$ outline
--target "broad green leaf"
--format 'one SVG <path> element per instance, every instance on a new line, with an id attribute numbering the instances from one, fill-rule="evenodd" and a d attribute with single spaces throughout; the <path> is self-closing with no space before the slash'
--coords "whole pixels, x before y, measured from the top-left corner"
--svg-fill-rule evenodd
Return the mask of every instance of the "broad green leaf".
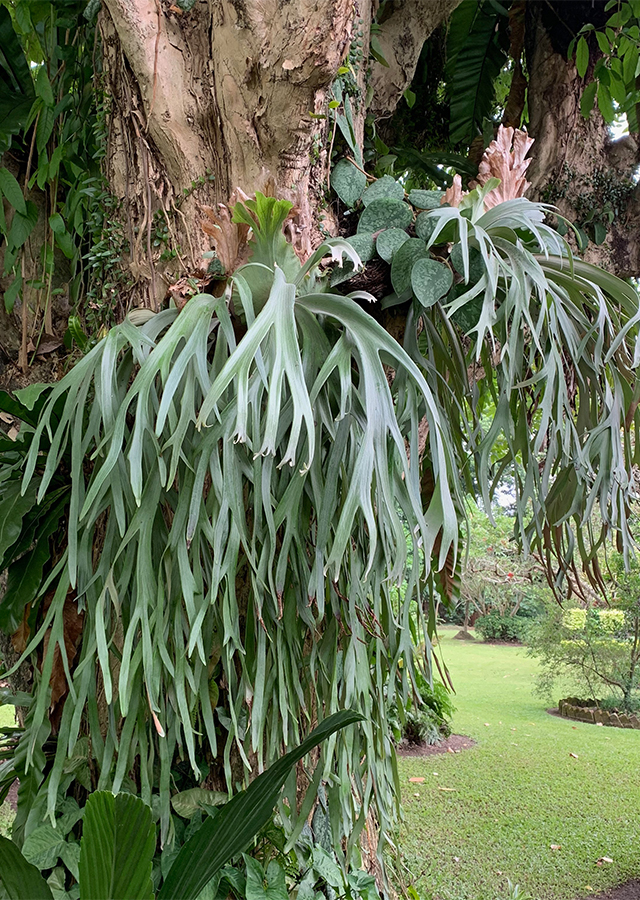
<path id="1" fill-rule="evenodd" d="M 5 166 L 0 169 L 0 191 L 12 207 L 23 216 L 27 216 L 27 210 L 25 201 L 22 190 L 16 178 L 9 171 Z"/>
<path id="2" fill-rule="evenodd" d="M 55 113 L 53 108 L 45 105 L 42 109 L 38 118 L 36 129 L 36 145 L 39 154 L 43 154 L 53 131 L 55 120 Z M 41 174 L 38 177 L 39 186 L 48 180 L 48 161 L 44 161 L 44 164 L 40 170 Z"/>
<path id="3" fill-rule="evenodd" d="M 2 895 L 10 900 L 53 900 L 53 896 L 47 883 L 35 866 L 27 862 L 16 845 L 10 840 L 0 835 L 0 888 Z"/>
<path id="4" fill-rule="evenodd" d="M 429 215 L 429 213 L 425 211 L 420 213 L 416 218 L 415 229 L 417 237 L 426 242 L 429 241 L 437 225 L 437 219 Z"/>
<path id="5" fill-rule="evenodd" d="M 452 14 L 448 40 L 447 85 L 450 101 L 450 139 L 452 143 L 472 140 L 485 118 L 491 117 L 495 95 L 495 80 L 505 61 L 508 44 L 506 37 L 506 25 L 508 20 L 489 4 L 461 3 Z"/>
<path id="6" fill-rule="evenodd" d="M 358 224 L 358 233 L 367 232 L 376 232 L 382 229 L 391 228 L 407 228 L 411 223 L 413 216 L 411 207 L 403 201 L 389 198 L 375 200 L 363 211 Z"/>
<path id="7" fill-rule="evenodd" d="M 8 244 L 13 248 L 19 248 L 25 243 L 36 225 L 38 217 L 38 209 L 32 201 L 28 201 L 26 205 L 27 209 L 26 216 L 18 211 L 15 212 L 7 239 Z"/>
<path id="8" fill-rule="evenodd" d="M 414 189 L 409 194 L 408 199 L 411 204 L 415 207 L 422 210 L 428 210 L 438 208 L 442 205 L 442 201 L 444 197 L 444 192 L 436 190 L 422 190 Z"/>
<path id="9" fill-rule="evenodd" d="M 580 105 L 581 113 L 584 118 L 588 118 L 593 108 L 598 85 L 596 81 L 592 81 L 586 86 L 581 96 Z"/>
<path id="10" fill-rule="evenodd" d="M 433 259 L 423 258 L 416 261 L 411 271 L 411 285 L 415 296 L 424 308 L 428 308 L 432 306 L 448 292 L 453 282 L 453 275 L 448 266 Z"/>
<path id="11" fill-rule="evenodd" d="M 482 277 L 485 272 L 485 266 L 480 251 L 473 247 L 469 248 L 469 282 L 474 285 Z M 462 249 L 460 244 L 455 244 L 451 251 L 450 257 L 450 261 L 457 272 L 464 276 L 464 266 Z"/>
<path id="12" fill-rule="evenodd" d="M 587 42 L 584 36 L 581 36 L 578 41 L 576 49 L 576 67 L 579 77 L 584 79 L 589 61 L 589 50 Z"/>
<path id="13" fill-rule="evenodd" d="M 602 244 L 606 238 L 607 234 L 607 230 L 605 226 L 600 221 L 594 222 L 594 243 L 598 245 Z"/>
<path id="14" fill-rule="evenodd" d="M 0 601 L 0 629 L 9 634 L 15 633 L 24 615 L 25 607 L 35 599 L 41 584 L 44 564 L 50 556 L 48 539 L 42 539 L 34 548 L 12 564 L 8 569 L 6 589 Z"/>
<path id="15" fill-rule="evenodd" d="M 384 175 L 372 183 L 366 190 L 362 196 L 362 201 L 365 207 L 369 206 L 373 201 L 388 198 L 404 201 L 404 187 L 392 177 L 388 175 Z"/>
<path id="16" fill-rule="evenodd" d="M 65 230 L 65 225 L 63 217 L 57 212 L 49 217 L 49 225 L 52 231 L 56 234 L 62 234 Z"/>
<path id="17" fill-rule="evenodd" d="M 18 273 L 4 293 L 4 305 L 7 312 L 11 313 L 14 307 L 18 295 L 22 287 L 22 275 Z"/>
<path id="18" fill-rule="evenodd" d="M 40 826 L 30 833 L 24 843 L 22 851 L 26 860 L 41 869 L 52 868 L 56 863 L 60 855 L 61 848 L 64 843 L 64 836 L 60 830 L 53 828 L 49 823 Z"/>
<path id="19" fill-rule="evenodd" d="M 44 64 L 39 67 L 35 81 L 35 88 L 37 96 L 41 98 L 47 107 L 53 107 L 55 102 L 52 88 L 46 69 L 46 65 Z"/>
<path id="20" fill-rule="evenodd" d="M 198 810 L 202 810 L 207 806 L 218 806 L 224 803 L 228 800 L 228 795 L 223 792 L 208 790 L 200 788 L 192 788 L 173 795 L 171 799 L 171 803 L 176 813 L 184 818 L 191 818 Z"/>
<path id="21" fill-rule="evenodd" d="M 414 265 L 418 259 L 429 258 L 429 254 L 423 241 L 417 238 L 410 238 L 398 249 L 394 255 L 391 267 L 391 279 L 392 285 L 396 293 L 400 295 L 404 293 L 407 289 L 411 288 L 411 273 Z"/>
<path id="22" fill-rule="evenodd" d="M 20 536 L 23 518 L 36 503 L 36 485 L 31 483 L 23 496 L 21 492 L 21 481 L 13 481 L 0 487 L 0 571 L 3 567 L 2 561 L 6 553 Z"/>
<path id="23" fill-rule="evenodd" d="M 96 791 L 89 796 L 85 809 L 79 866 L 79 881 L 82 900 L 153 900 L 153 890 L 151 878 L 152 860 L 155 851 L 156 835 L 150 808 L 140 799 L 130 794 L 114 794 L 104 791 Z"/>
<path id="24" fill-rule="evenodd" d="M 615 117 L 615 111 L 610 92 L 608 87 L 600 81 L 597 95 L 598 107 L 606 123 L 611 124 Z"/>
<path id="25" fill-rule="evenodd" d="M 405 230 L 394 228 L 390 228 L 380 233 L 376 240 L 376 249 L 381 258 L 387 262 L 391 263 L 393 256 L 400 246 L 409 240 L 409 236 Z"/>
<path id="26" fill-rule="evenodd" d="M 331 186 L 337 195 L 344 204 L 351 208 L 359 201 L 367 185 L 367 180 L 366 175 L 350 162 L 346 159 L 340 159 L 333 168 L 331 175 Z"/>
<path id="27" fill-rule="evenodd" d="M 284 871 L 278 863 L 274 860 L 270 862 L 265 873 L 260 862 L 246 855 L 244 857 L 247 872 L 245 894 L 246 900 L 288 900 L 289 893 L 286 887 Z"/>
<path id="28" fill-rule="evenodd" d="M 20 389 L 14 391 L 14 395 L 22 406 L 29 411 L 33 411 L 37 401 L 46 390 L 51 390 L 52 384 L 37 382 Z"/>
<path id="29" fill-rule="evenodd" d="M 609 42 L 605 34 L 600 31 L 595 31 L 596 39 L 601 52 L 606 55 L 610 53 L 611 49 Z M 584 40 L 584 38 L 581 39 Z"/>
<path id="30" fill-rule="evenodd" d="M 366 262 L 374 258 L 376 254 L 376 243 L 370 233 L 359 233 L 347 238 L 348 243 L 355 249 L 362 262 Z"/>
<path id="31" fill-rule="evenodd" d="M 214 819 L 207 819 L 196 834 L 184 844 L 158 895 L 158 900 L 167 900 L 180 897 L 184 900 L 196 900 L 199 893 L 228 860 L 244 851 L 255 835 L 269 820 L 283 784 L 296 763 L 319 743 L 328 738 L 339 729 L 362 720 L 360 715 L 350 711 L 343 711 L 328 717 L 295 750 L 291 751 L 251 783 L 247 789 L 234 796 L 219 812 Z"/>

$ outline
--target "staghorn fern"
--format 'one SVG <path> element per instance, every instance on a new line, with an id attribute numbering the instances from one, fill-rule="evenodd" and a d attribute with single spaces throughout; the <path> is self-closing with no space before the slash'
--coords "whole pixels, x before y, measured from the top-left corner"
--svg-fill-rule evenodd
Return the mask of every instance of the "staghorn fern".
<path id="1" fill-rule="evenodd" d="M 326 780 L 333 825 L 354 846 L 374 797 L 383 830 L 392 822 L 395 773 L 386 720 L 386 691 L 405 700 L 411 687 L 413 619 L 422 617 L 421 597 L 436 537 L 441 561 L 456 544 L 458 530 L 452 493 L 456 480 L 449 439 L 426 380 L 401 347 L 351 298 L 322 292 L 316 265 L 326 256 L 360 262 L 346 241 L 329 241 L 302 267 L 281 234 L 289 203 L 259 197 L 235 208 L 236 219 L 251 221 L 254 232 L 252 261 L 238 270 L 220 299 L 206 294 L 193 297 L 181 312 L 134 313 L 111 332 L 52 389 L 33 435 L 23 481 L 24 491 L 38 474 L 38 498 L 44 500 L 61 461 L 69 459 L 71 488 L 67 545 L 48 581 L 53 597 L 22 657 L 30 656 L 45 641 L 41 677 L 22 742 L 27 767 L 40 752 L 47 716 L 49 679 L 58 647 L 69 683 L 52 770 L 41 787 L 50 817 L 68 780 L 64 766 L 82 733 L 89 727 L 100 789 L 121 791 L 137 761 L 138 789 L 147 804 L 159 790 L 162 840 L 171 841 L 171 767 L 176 756 L 188 759 L 196 780 L 203 761 L 221 760 L 230 791 L 239 777 L 238 756 L 247 769 L 261 770 L 329 714 L 348 706 L 366 716 L 360 732 L 331 737 L 306 800 L 296 816 L 296 782 L 290 778 L 284 814 L 294 835 L 302 828 L 322 778 Z M 70 672 L 64 638 L 64 605 L 71 590 L 85 618 L 76 667 Z M 427 416 L 434 494 L 425 513 L 420 494 L 418 423 Z M 229 310 L 232 300 L 247 331 L 238 339 Z M 391 385 L 384 368 L 390 366 L 398 373 Z M 407 582 L 400 606 L 396 587 Z"/>

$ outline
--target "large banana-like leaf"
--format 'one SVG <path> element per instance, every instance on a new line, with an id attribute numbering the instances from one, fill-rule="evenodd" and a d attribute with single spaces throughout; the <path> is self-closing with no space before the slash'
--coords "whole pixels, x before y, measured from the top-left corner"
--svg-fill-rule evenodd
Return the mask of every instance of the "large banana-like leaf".
<path id="1" fill-rule="evenodd" d="M 121 793 L 117 795 L 104 791 L 95 791 L 89 797 L 85 808 L 79 866 L 80 900 L 153 900 L 154 894 L 151 878 L 152 863 L 156 842 L 156 831 L 152 819 L 151 810 L 141 799 L 130 794 Z"/>
<path id="2" fill-rule="evenodd" d="M 184 844 L 175 860 L 159 893 L 158 900 L 195 900 L 206 885 L 227 861 L 244 851 L 255 836 L 269 821 L 283 784 L 296 763 L 318 744 L 326 740 L 338 730 L 362 720 L 362 716 L 346 710 L 334 714 L 317 726 L 301 745 L 288 753 L 221 808 L 213 819 L 207 819 L 194 835 Z"/>
<path id="3" fill-rule="evenodd" d="M 53 900 L 51 889 L 36 867 L 27 861 L 22 854 L 16 844 L 4 837 L 0 836 L 0 895 L 8 900 Z"/>

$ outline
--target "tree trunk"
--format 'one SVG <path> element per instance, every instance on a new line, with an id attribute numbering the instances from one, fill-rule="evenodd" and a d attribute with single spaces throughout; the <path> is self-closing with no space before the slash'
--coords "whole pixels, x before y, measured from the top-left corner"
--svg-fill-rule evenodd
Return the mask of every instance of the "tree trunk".
<path id="1" fill-rule="evenodd" d="M 128 276 L 134 280 L 134 301 L 157 309 L 178 277 L 204 275 L 203 253 L 210 246 L 200 226 L 202 208 L 227 201 L 234 190 L 274 192 L 293 201 L 298 212 L 292 228 L 300 252 L 306 254 L 319 239 L 318 209 L 327 186 L 329 140 L 328 93 L 355 35 L 367 49 L 376 3 L 329 0 L 291 4 L 276 0 L 255 4 L 240 0 L 197 0 L 188 12 L 164 0 L 106 0 L 100 23 L 103 57 L 103 89 L 107 104 L 108 144 L 105 159 L 106 174 L 128 230 Z M 357 133 L 363 134 L 367 89 L 376 113 L 392 111 L 410 81 L 424 40 L 460 0 L 417 0 L 409 5 L 392 4 L 379 38 L 390 67 L 373 62 L 352 63 L 360 93 L 355 103 Z"/>
<path id="2" fill-rule="evenodd" d="M 604 3 L 556 3 L 528 3 L 527 27 L 529 132 L 537 140 L 531 154 L 533 161 L 528 173 L 532 186 L 527 195 L 532 199 L 546 201 L 558 207 L 561 213 L 584 230 L 591 237 L 583 258 L 622 277 L 640 275 L 640 190 L 631 180 L 640 161 L 637 134 L 612 141 L 608 127 L 597 108 L 585 119 L 580 112 L 580 99 L 584 88 L 591 78 L 597 57 L 593 51 L 585 79 L 579 78 L 574 63 L 566 60 L 570 40 L 583 24 L 590 22 L 599 27 L 610 13 L 604 13 Z M 607 234 L 602 243 L 594 243 L 602 238 L 604 228 Z M 595 231 L 596 222 L 603 226 Z M 610 211 L 614 218 L 609 222 Z"/>

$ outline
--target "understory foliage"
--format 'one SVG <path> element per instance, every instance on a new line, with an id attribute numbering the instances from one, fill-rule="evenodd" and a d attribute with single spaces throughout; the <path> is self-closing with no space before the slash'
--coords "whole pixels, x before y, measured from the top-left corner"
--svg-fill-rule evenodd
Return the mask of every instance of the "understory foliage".
<path id="1" fill-rule="evenodd" d="M 630 571 L 625 571 L 623 559 L 615 553 L 610 561 L 612 599 L 609 607 L 596 602 L 560 609 L 555 605 L 548 608 L 546 617 L 536 623 L 528 632 L 527 639 L 531 654 L 539 658 L 542 668 L 538 683 L 539 692 L 548 697 L 558 679 L 568 679 L 580 697 L 600 699 L 604 705 L 617 705 L 626 712 L 637 711 L 640 706 L 638 691 L 640 684 L 640 571 L 637 561 L 632 562 Z"/>

